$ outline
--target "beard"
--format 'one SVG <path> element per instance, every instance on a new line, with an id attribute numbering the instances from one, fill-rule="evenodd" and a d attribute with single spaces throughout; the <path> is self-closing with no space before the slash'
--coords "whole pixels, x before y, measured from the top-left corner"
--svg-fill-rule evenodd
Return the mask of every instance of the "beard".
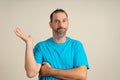
<path id="1" fill-rule="evenodd" d="M 65 36 L 67 31 L 67 28 L 65 28 L 59 27 L 61 28 L 53 29 L 52 29 L 54 34 L 59 38 L 61 38 Z"/>

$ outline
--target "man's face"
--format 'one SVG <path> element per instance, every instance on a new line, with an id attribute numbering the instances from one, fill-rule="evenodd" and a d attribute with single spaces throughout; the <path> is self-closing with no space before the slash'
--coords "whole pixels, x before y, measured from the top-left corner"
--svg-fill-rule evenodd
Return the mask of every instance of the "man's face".
<path id="1" fill-rule="evenodd" d="M 58 37 L 62 37 L 65 36 L 66 33 L 68 28 L 69 22 L 68 23 L 68 18 L 65 13 L 61 12 L 57 13 L 54 13 L 52 19 L 51 23 L 50 21 L 50 26 L 52 29 L 54 34 L 58 36 Z"/>

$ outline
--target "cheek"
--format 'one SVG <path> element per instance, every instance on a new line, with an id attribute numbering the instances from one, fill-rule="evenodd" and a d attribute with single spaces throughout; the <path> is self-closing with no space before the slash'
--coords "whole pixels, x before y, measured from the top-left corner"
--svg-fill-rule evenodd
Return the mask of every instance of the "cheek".
<path id="1" fill-rule="evenodd" d="M 69 26 L 69 23 L 66 24 Z"/>
<path id="2" fill-rule="evenodd" d="M 53 28 L 57 28 L 59 26 L 56 24 L 52 24 L 51 28 L 52 27 Z"/>
<path id="3" fill-rule="evenodd" d="M 66 22 L 65 27 L 68 28 L 69 24 L 67 23 Z"/>
<path id="4" fill-rule="evenodd" d="M 67 22 L 65 22 L 65 25 L 68 26 L 70 24 Z"/>
<path id="5" fill-rule="evenodd" d="M 52 24 L 51 29 L 56 30 L 57 28 L 57 27 L 53 25 Z"/>

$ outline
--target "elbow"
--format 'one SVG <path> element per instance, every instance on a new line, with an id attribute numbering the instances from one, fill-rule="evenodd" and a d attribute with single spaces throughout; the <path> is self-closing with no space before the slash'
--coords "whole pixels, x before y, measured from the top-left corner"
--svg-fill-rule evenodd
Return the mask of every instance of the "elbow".
<path id="1" fill-rule="evenodd" d="M 33 78 L 35 76 L 31 74 L 26 74 L 28 78 Z"/>
<path id="2" fill-rule="evenodd" d="M 28 78 L 32 78 L 36 76 L 36 74 L 34 73 L 28 73 L 26 74 Z"/>
<path id="3" fill-rule="evenodd" d="M 76 75 L 77 79 L 75 80 L 87 80 L 87 68 L 85 67 L 79 67 L 81 68 L 80 73 L 79 71 Z"/>
<path id="4" fill-rule="evenodd" d="M 85 74 L 80 74 L 82 75 L 77 75 L 76 79 L 77 78 L 76 80 L 87 80 L 87 75 Z"/>
<path id="5" fill-rule="evenodd" d="M 87 80 L 87 79 L 86 75 L 81 75 L 83 76 L 80 76 L 78 80 Z"/>
<path id="6" fill-rule="evenodd" d="M 87 73 L 85 72 L 81 72 L 83 73 L 77 73 L 75 77 L 75 80 L 87 80 Z"/>
<path id="7" fill-rule="evenodd" d="M 26 75 L 28 78 L 32 78 L 36 76 L 38 73 L 40 69 L 38 68 L 30 68 L 25 66 Z"/>
<path id="8" fill-rule="evenodd" d="M 26 75 L 28 78 L 32 78 L 36 76 L 38 72 L 34 70 L 35 71 L 31 70 L 33 71 L 30 70 L 26 70 Z"/>
<path id="9" fill-rule="evenodd" d="M 30 69 L 25 67 L 26 75 L 28 78 L 32 78 L 36 76 L 39 71 L 36 69 Z"/>

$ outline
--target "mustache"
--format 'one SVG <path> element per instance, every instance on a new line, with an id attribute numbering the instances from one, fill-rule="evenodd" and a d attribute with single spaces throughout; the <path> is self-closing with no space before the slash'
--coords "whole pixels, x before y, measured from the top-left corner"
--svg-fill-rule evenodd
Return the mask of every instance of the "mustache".
<path id="1" fill-rule="evenodd" d="M 67 28 L 60 27 L 58 28 L 57 29 L 57 30 L 61 29 L 65 29 Z"/>

